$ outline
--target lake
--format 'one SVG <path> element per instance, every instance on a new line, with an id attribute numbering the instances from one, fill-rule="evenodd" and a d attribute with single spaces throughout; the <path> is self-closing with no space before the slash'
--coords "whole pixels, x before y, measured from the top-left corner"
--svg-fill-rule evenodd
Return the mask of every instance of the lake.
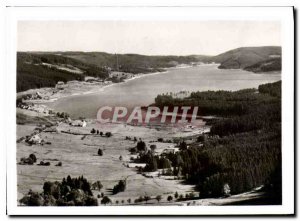
<path id="1" fill-rule="evenodd" d="M 226 90 L 236 90 L 248 88 L 256 88 L 261 84 L 273 82 L 277 81 L 281 79 L 281 73 L 262 73 L 258 74 L 241 70 L 232 70 L 218 69 L 216 64 L 211 64 L 192 67 L 180 68 L 173 68 L 165 72 L 157 74 L 151 74 L 125 82 L 117 84 L 114 84 L 96 93 L 83 95 L 79 95 L 62 98 L 48 104 L 49 106 L 57 111 L 63 111 L 69 113 L 71 117 L 76 118 L 81 116 L 88 118 L 96 118 L 96 113 L 101 106 L 124 106 L 128 107 L 149 105 L 154 102 L 154 98 L 159 94 L 170 92 L 175 93 L 181 91 L 187 91 Z"/>

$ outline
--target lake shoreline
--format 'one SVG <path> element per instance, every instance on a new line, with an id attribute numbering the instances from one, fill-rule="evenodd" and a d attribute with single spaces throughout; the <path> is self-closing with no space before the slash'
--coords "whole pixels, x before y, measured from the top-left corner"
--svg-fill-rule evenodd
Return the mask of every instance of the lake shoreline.
<path id="1" fill-rule="evenodd" d="M 39 89 L 39 94 L 45 92 L 42 97 L 49 95 L 48 99 L 31 99 L 25 100 L 26 103 L 40 105 L 44 105 L 53 110 L 70 114 L 74 119 L 80 117 L 91 118 L 95 118 L 97 111 L 102 106 L 123 106 L 129 108 L 137 106 L 147 106 L 153 103 L 156 96 L 160 94 L 167 94 L 169 93 L 178 98 L 189 96 L 190 92 L 200 91 L 219 90 L 234 91 L 246 88 L 256 88 L 261 84 L 275 82 L 281 78 L 281 74 L 256 74 L 241 70 L 223 70 L 217 68 L 218 64 L 203 64 L 199 65 L 189 65 L 167 68 L 160 72 L 155 72 L 147 74 L 138 74 L 129 78 L 124 81 L 119 83 L 89 82 L 68 82 L 62 90 L 58 90 L 58 93 L 53 93 L 53 88 Z"/>
<path id="2" fill-rule="evenodd" d="M 150 203 L 157 204 L 155 200 L 155 196 L 162 195 L 164 205 L 177 205 L 176 201 L 170 202 L 167 200 L 170 195 L 176 193 L 185 196 L 185 200 L 178 202 L 178 205 L 216 205 L 243 204 L 243 202 L 256 201 L 262 197 L 262 192 L 245 192 L 240 194 L 227 197 L 213 198 L 198 198 L 195 184 L 187 185 L 182 182 L 185 179 L 176 179 L 172 176 L 159 176 L 150 172 L 139 173 L 137 169 L 134 169 L 136 165 L 130 165 L 134 160 L 135 155 L 131 154 L 129 150 L 136 146 L 134 137 L 143 140 L 148 147 L 155 143 L 157 153 L 160 154 L 167 150 L 175 150 L 178 146 L 177 139 L 184 139 L 187 143 L 196 144 L 195 141 L 199 135 L 204 133 L 204 131 L 195 131 L 196 133 L 181 131 L 173 131 L 163 130 L 159 128 L 140 127 L 122 124 L 108 124 L 100 125 L 94 120 L 85 119 L 86 123 L 84 127 L 76 126 L 69 122 L 70 120 L 55 114 L 51 116 L 36 113 L 38 114 L 28 117 L 27 122 L 34 121 L 35 126 L 30 125 L 26 125 L 26 118 L 23 117 L 23 124 L 18 124 L 17 129 L 17 136 L 22 138 L 17 144 L 17 162 L 32 153 L 36 154 L 38 161 L 48 161 L 51 171 L 45 167 L 41 167 L 37 165 L 28 165 L 18 164 L 18 193 L 19 199 L 25 195 L 29 189 L 40 192 L 42 188 L 44 180 L 53 181 L 61 180 L 65 177 L 70 174 L 74 177 L 84 174 L 85 177 L 93 182 L 100 180 L 104 187 L 104 194 L 110 197 L 116 205 L 116 202 L 126 201 L 128 198 L 137 199 L 141 196 L 150 196 Z M 32 132 L 37 127 L 42 128 L 38 133 L 39 138 L 45 142 L 42 149 L 38 145 L 40 144 L 27 145 L 25 136 Z M 110 190 L 118 181 L 124 179 L 128 180 L 128 189 L 122 193 L 118 194 L 111 194 Z M 49 128 L 40 125 L 44 124 L 48 120 L 53 120 L 53 125 Z M 113 136 L 106 137 L 94 132 L 98 130 L 103 133 L 110 132 Z M 103 150 L 104 155 L 98 156 L 97 152 L 99 148 Z M 62 162 L 62 168 L 56 167 L 57 161 Z M 94 196 L 100 194 L 100 191 L 93 191 Z M 203 143 L 197 142 L 197 146 L 201 147 Z M 141 201 L 138 205 L 145 205 Z M 194 195 L 190 198 L 187 194 Z M 100 204 L 100 198 L 97 203 Z M 211 139 L 219 139 L 215 137 Z M 36 121 L 39 119 L 40 123 Z M 160 141 L 161 138 L 165 139 Z"/>
<path id="3" fill-rule="evenodd" d="M 84 81 L 70 81 L 65 84 L 67 89 L 68 88 L 69 88 L 71 84 L 76 83 L 77 87 L 81 89 L 81 91 L 69 91 L 65 92 L 68 94 L 58 94 L 59 92 L 56 95 L 54 91 L 57 88 L 53 87 L 45 88 L 30 89 L 26 91 L 21 92 L 17 92 L 17 98 L 22 97 L 27 95 L 38 94 L 47 94 L 43 97 L 48 97 L 48 99 L 43 98 L 41 99 L 35 99 L 29 100 L 30 103 L 35 104 L 45 104 L 54 102 L 62 98 L 72 97 L 75 96 L 95 94 L 101 92 L 110 87 L 114 85 L 118 85 L 123 84 L 130 81 L 142 78 L 147 76 L 151 76 L 160 74 L 164 74 L 170 71 L 170 70 L 179 69 L 190 68 L 194 66 L 190 65 L 179 65 L 175 67 L 165 68 L 163 68 L 164 71 L 155 72 L 149 73 L 141 73 L 134 75 L 134 77 L 126 79 L 124 81 L 116 83 L 111 82 L 103 85 L 101 85 L 97 83 L 88 83 Z M 87 84 L 89 84 L 90 87 L 86 90 L 83 86 Z M 201 64 L 204 65 L 208 65 L 206 64 Z"/>

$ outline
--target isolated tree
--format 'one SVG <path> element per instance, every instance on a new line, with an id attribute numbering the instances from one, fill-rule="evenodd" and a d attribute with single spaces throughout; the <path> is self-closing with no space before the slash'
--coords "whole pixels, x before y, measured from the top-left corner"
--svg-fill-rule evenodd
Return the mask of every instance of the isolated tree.
<path id="1" fill-rule="evenodd" d="M 102 202 L 100 203 L 105 205 L 111 203 L 111 199 L 106 196 L 105 195 L 101 201 Z"/>
<path id="2" fill-rule="evenodd" d="M 105 135 L 107 137 L 111 137 L 112 135 L 112 133 L 110 132 L 106 132 Z"/>
<path id="3" fill-rule="evenodd" d="M 126 180 L 120 180 L 118 184 L 114 186 L 113 190 L 113 194 L 117 194 L 119 192 L 124 192 L 126 188 Z"/>
<path id="4" fill-rule="evenodd" d="M 176 191 L 174 195 L 175 198 L 177 199 L 179 196 L 178 192 Z"/>
<path id="5" fill-rule="evenodd" d="M 103 156 L 103 151 L 100 149 L 98 149 L 98 154 L 99 156 Z"/>
<path id="6" fill-rule="evenodd" d="M 119 204 L 119 202 L 120 201 L 116 200 L 116 204 Z"/>
<path id="7" fill-rule="evenodd" d="M 121 202 L 123 205 L 125 201 L 123 200 L 121 200 Z"/>
<path id="8" fill-rule="evenodd" d="M 103 136 L 103 132 L 101 130 L 100 135 L 101 136 Z"/>
<path id="9" fill-rule="evenodd" d="M 145 141 L 144 143 L 141 139 L 139 142 L 138 140 L 137 146 L 136 146 L 138 151 L 146 151 L 146 146 Z"/>
<path id="10" fill-rule="evenodd" d="M 35 154 L 30 154 L 29 156 L 30 160 L 31 158 L 34 163 L 37 161 L 36 155 L 35 157 Z"/>
<path id="11" fill-rule="evenodd" d="M 55 166 L 62 166 L 62 162 L 58 162 Z"/>
<path id="12" fill-rule="evenodd" d="M 93 128 L 92 127 L 91 133 L 94 134 L 96 133 L 96 130 Z"/>
<path id="13" fill-rule="evenodd" d="M 127 200 L 128 204 L 132 203 L 131 202 L 131 199 L 130 198 Z"/>
<path id="14" fill-rule="evenodd" d="M 100 181 L 97 181 L 92 184 L 93 189 L 100 191 L 103 187 L 103 186 Z"/>
<path id="15" fill-rule="evenodd" d="M 150 196 L 146 195 L 144 197 L 144 202 L 145 200 L 147 205 L 147 201 L 151 199 Z"/>
<path id="16" fill-rule="evenodd" d="M 138 199 L 139 202 L 143 202 L 144 199 L 141 195 Z"/>
<path id="17" fill-rule="evenodd" d="M 156 199 L 159 203 L 161 201 L 162 197 L 163 196 L 159 195 L 157 197 L 156 195 Z"/>
<path id="18" fill-rule="evenodd" d="M 153 144 L 149 146 L 151 147 L 150 148 L 153 153 L 157 147 L 157 146 Z"/>
<path id="19" fill-rule="evenodd" d="M 173 200 L 173 197 L 172 196 L 168 196 L 167 199 L 169 202 Z"/>
<path id="20" fill-rule="evenodd" d="M 184 197 L 181 193 L 179 196 L 179 200 L 182 200 Z"/>
<path id="21" fill-rule="evenodd" d="M 99 130 L 98 129 L 96 133 L 97 133 L 98 136 L 99 134 Z"/>

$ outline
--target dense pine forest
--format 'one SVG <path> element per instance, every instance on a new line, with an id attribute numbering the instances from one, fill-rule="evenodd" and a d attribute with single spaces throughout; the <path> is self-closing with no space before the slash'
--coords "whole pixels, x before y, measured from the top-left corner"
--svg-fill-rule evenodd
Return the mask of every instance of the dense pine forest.
<path id="1" fill-rule="evenodd" d="M 256 187 L 263 185 L 265 190 L 272 198 L 273 203 L 281 204 L 281 81 L 273 83 L 260 85 L 258 89 L 249 89 L 232 92 L 228 91 L 215 91 L 197 92 L 193 93 L 187 98 L 181 99 L 173 98 L 169 95 L 159 95 L 155 100 L 155 105 L 159 106 L 172 105 L 192 105 L 199 106 L 199 115 L 215 115 L 221 117 L 210 123 L 212 124 L 210 133 L 200 136 L 197 143 L 192 144 L 188 149 L 185 145 L 181 145 L 181 151 L 175 154 L 170 154 L 166 157 L 171 160 L 175 175 L 181 174 L 188 183 L 196 184 L 197 188 L 200 192 L 200 197 L 216 197 L 224 195 L 224 185 L 228 185 L 232 194 L 248 191 Z"/>

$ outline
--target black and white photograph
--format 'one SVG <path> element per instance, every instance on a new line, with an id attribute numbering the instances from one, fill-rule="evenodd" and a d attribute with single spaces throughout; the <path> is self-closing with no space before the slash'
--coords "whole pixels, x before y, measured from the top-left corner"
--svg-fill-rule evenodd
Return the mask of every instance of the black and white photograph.
<path id="1" fill-rule="evenodd" d="M 293 7 L 189 8 L 103 8 L 99 7 L 75 8 L 34 8 L 9 8 L 8 16 L 10 35 L 7 58 L 10 74 L 7 104 L 15 110 L 7 109 L 9 125 L 7 174 L 8 213 L 19 215 L 68 215 L 72 214 L 85 215 L 248 215 L 291 214 L 294 210 L 294 120 L 293 11 Z"/>

